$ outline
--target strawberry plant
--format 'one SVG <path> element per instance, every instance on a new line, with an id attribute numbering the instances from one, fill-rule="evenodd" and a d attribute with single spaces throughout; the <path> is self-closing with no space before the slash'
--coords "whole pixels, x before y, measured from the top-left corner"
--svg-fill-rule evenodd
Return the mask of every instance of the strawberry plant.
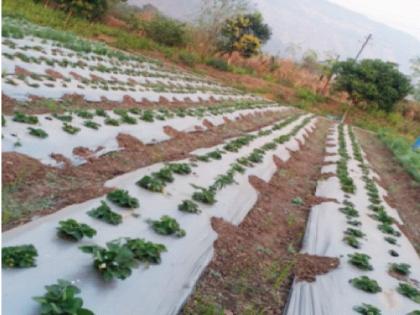
<path id="1" fill-rule="evenodd" d="M 396 253 L 396 251 L 392 249 L 387 252 L 393 257 L 398 257 L 399 255 L 397 251 Z"/>
<path id="2" fill-rule="evenodd" d="M 73 126 L 67 123 L 64 123 L 64 124 L 62 128 L 64 131 L 68 133 L 73 135 L 74 134 L 78 133 L 80 130 L 80 128 L 76 127 Z"/>
<path id="3" fill-rule="evenodd" d="M 105 120 L 105 124 L 108 125 L 115 126 L 119 126 L 120 124 L 118 120 L 116 119 L 112 119 L 114 118 L 107 117 Z"/>
<path id="4" fill-rule="evenodd" d="M 45 295 L 38 297 L 34 297 L 33 299 L 38 302 L 41 306 L 40 314 L 45 315 L 94 315 L 94 313 L 88 309 L 82 308 L 83 304 L 83 300 L 76 295 L 80 294 L 80 289 L 73 285 L 68 281 L 59 279 L 57 283 L 52 285 L 45 286 L 47 292 Z"/>
<path id="5" fill-rule="evenodd" d="M 354 226 L 361 226 L 362 222 L 361 224 L 361 221 L 355 220 L 349 220 L 348 219 L 347 224 Z"/>
<path id="6" fill-rule="evenodd" d="M 376 205 L 372 204 L 368 206 L 369 209 L 375 212 L 384 211 L 385 211 L 385 208 L 381 205 Z"/>
<path id="7" fill-rule="evenodd" d="M 30 244 L 29 245 L 11 246 L 2 248 L 2 264 L 3 268 L 27 268 L 36 266 L 36 258 L 38 255 L 36 248 Z"/>
<path id="8" fill-rule="evenodd" d="M 163 192 L 164 186 L 165 186 L 163 182 L 159 179 L 155 177 L 146 175 L 138 181 L 136 183 L 137 185 L 150 191 L 157 192 Z"/>
<path id="9" fill-rule="evenodd" d="M 61 115 L 56 113 L 52 115 L 54 116 L 52 117 L 56 117 L 55 118 L 60 120 L 64 122 L 71 122 L 73 118 L 71 115 L 67 115 L 65 114 Z"/>
<path id="10" fill-rule="evenodd" d="M 43 138 L 43 139 L 48 137 L 48 133 L 44 131 L 45 130 L 39 128 L 35 128 L 29 127 L 28 129 L 30 134 L 39 138 Z"/>
<path id="11" fill-rule="evenodd" d="M 420 310 L 415 310 L 411 312 L 406 315 L 420 315 Z"/>
<path id="12" fill-rule="evenodd" d="M 152 122 L 154 121 L 154 117 L 153 112 L 149 110 L 145 110 L 140 118 L 142 120 L 148 122 Z"/>
<path id="13" fill-rule="evenodd" d="M 164 245 L 146 241 L 142 239 L 127 239 L 126 245 L 129 250 L 134 254 L 134 258 L 142 262 L 157 264 L 161 262 L 161 253 L 167 250 Z"/>
<path id="14" fill-rule="evenodd" d="M 95 112 L 96 115 L 99 116 L 104 117 L 108 117 L 108 115 L 104 109 L 96 109 Z"/>
<path id="15" fill-rule="evenodd" d="M 201 190 L 193 193 L 192 198 L 193 200 L 201 202 L 205 204 L 208 204 L 213 205 L 217 201 L 215 198 L 215 191 L 211 189 L 208 189 L 200 187 L 194 185 L 193 187 Z"/>
<path id="16" fill-rule="evenodd" d="M 356 237 L 350 235 L 346 235 L 345 237 L 344 235 L 343 241 L 350 246 L 354 248 L 358 249 L 362 246 L 361 245 L 359 241 Z"/>
<path id="17" fill-rule="evenodd" d="M 401 233 L 393 228 L 392 226 L 386 223 L 378 225 L 378 229 L 382 232 L 386 234 L 389 234 L 397 237 L 401 236 Z"/>
<path id="18" fill-rule="evenodd" d="M 170 167 L 165 167 L 163 168 L 157 172 L 152 173 L 152 176 L 164 182 L 173 182 L 174 180 L 174 178 L 172 174 L 172 169 L 171 171 Z"/>
<path id="19" fill-rule="evenodd" d="M 34 125 L 38 123 L 39 121 L 37 117 L 35 116 L 27 115 L 23 113 L 19 112 L 15 112 L 15 114 L 13 118 L 13 122 L 14 121 L 22 123 L 30 124 Z"/>
<path id="20" fill-rule="evenodd" d="M 350 259 L 349 258 L 349 263 L 353 265 L 362 270 L 369 270 L 369 271 L 373 270 L 373 268 L 369 261 L 371 258 L 371 257 L 365 254 L 361 253 L 353 253 L 355 254 L 350 254 L 348 255 Z"/>
<path id="21" fill-rule="evenodd" d="M 248 167 L 252 167 L 253 166 L 252 162 L 247 159 L 249 158 L 243 157 L 241 158 L 239 158 L 236 160 L 238 164 Z"/>
<path id="22" fill-rule="evenodd" d="M 359 276 L 361 277 L 351 279 L 350 282 L 354 287 L 363 291 L 370 293 L 377 293 L 382 291 L 381 287 L 379 285 L 376 280 L 370 279 L 369 277 L 365 276 Z"/>
<path id="23" fill-rule="evenodd" d="M 101 205 L 97 208 L 91 210 L 87 212 L 89 216 L 101 220 L 105 222 L 113 225 L 117 225 L 121 223 L 122 221 L 122 217 L 120 214 L 113 212 L 107 204 L 103 201 L 101 201 Z"/>
<path id="24" fill-rule="evenodd" d="M 389 271 L 397 273 L 404 276 L 408 276 L 410 274 L 410 270 L 411 266 L 409 264 L 403 263 L 392 263 L 390 266 Z"/>
<path id="25" fill-rule="evenodd" d="M 361 306 L 356 306 L 352 309 L 355 311 L 363 315 L 380 315 L 382 314 L 380 310 L 372 305 L 363 303 Z"/>
<path id="26" fill-rule="evenodd" d="M 373 213 L 372 218 L 385 224 L 389 225 L 393 223 L 393 218 L 387 214 L 384 210 L 379 210 L 374 214 Z"/>
<path id="27" fill-rule="evenodd" d="M 232 163 L 231 166 L 231 171 L 235 173 L 235 172 L 243 174 L 244 172 L 245 174 L 245 168 L 243 167 L 238 163 Z"/>
<path id="28" fill-rule="evenodd" d="M 261 163 L 263 160 L 263 154 L 258 151 L 254 150 L 248 157 L 248 160 L 253 163 Z"/>
<path id="29" fill-rule="evenodd" d="M 133 117 L 127 114 L 126 115 L 122 115 L 121 117 L 121 121 L 124 123 L 131 124 L 137 124 L 137 122 L 136 118 Z"/>
<path id="30" fill-rule="evenodd" d="M 90 120 L 86 121 L 82 124 L 86 127 L 97 130 L 101 125 L 100 124 Z"/>
<path id="31" fill-rule="evenodd" d="M 186 175 L 191 173 L 192 171 L 190 165 L 189 165 L 186 163 L 172 163 L 168 165 L 168 167 L 173 173 L 181 175 Z"/>
<path id="32" fill-rule="evenodd" d="M 218 160 L 222 159 L 222 154 L 223 152 L 219 150 L 217 150 L 207 153 L 207 156 L 212 159 Z"/>
<path id="33" fill-rule="evenodd" d="M 77 116 L 78 116 L 85 119 L 92 119 L 94 116 L 94 114 L 86 110 L 80 110 L 76 112 Z"/>
<path id="34" fill-rule="evenodd" d="M 226 173 L 228 174 L 219 175 L 217 176 L 215 181 L 213 185 L 210 186 L 210 190 L 214 191 L 216 190 L 220 190 L 227 186 L 228 185 L 232 185 L 230 184 L 236 183 L 234 179 L 234 172 L 232 172 L 231 170 Z"/>
<path id="35" fill-rule="evenodd" d="M 185 230 L 181 229 L 179 224 L 175 219 L 170 217 L 170 216 L 165 215 L 160 218 L 160 220 L 150 221 L 151 224 L 154 231 L 159 234 L 164 235 L 174 235 L 178 237 L 182 237 L 186 234 Z"/>
<path id="36" fill-rule="evenodd" d="M 96 230 L 95 230 L 88 225 L 87 224 L 79 223 L 76 220 L 72 219 L 67 219 L 69 220 L 59 222 L 59 227 L 57 228 L 58 232 L 58 235 L 64 238 L 69 239 L 76 241 L 80 240 L 84 237 L 92 238 L 96 234 Z"/>
<path id="37" fill-rule="evenodd" d="M 350 236 L 357 237 L 357 238 L 361 238 L 365 236 L 365 235 L 361 230 L 353 228 L 347 228 L 347 229 L 344 233 Z"/>
<path id="38" fill-rule="evenodd" d="M 81 251 L 92 255 L 94 260 L 93 264 L 96 270 L 100 273 L 104 280 L 109 281 L 115 278 L 123 280 L 130 276 L 133 268 L 137 265 L 133 252 L 119 240 L 115 240 L 107 243 L 106 248 L 95 245 L 88 245 L 79 247 Z"/>
<path id="39" fill-rule="evenodd" d="M 117 189 L 107 194 L 107 198 L 111 201 L 120 206 L 126 208 L 137 208 L 139 207 L 139 203 L 137 198 L 131 197 L 127 191 L 119 189 Z"/>
<path id="40" fill-rule="evenodd" d="M 420 305 L 420 291 L 416 288 L 406 283 L 399 283 L 397 290 L 400 294 L 410 299 L 416 303 L 419 303 Z"/>
<path id="41" fill-rule="evenodd" d="M 201 211 L 196 203 L 190 200 L 183 200 L 181 204 L 179 205 L 178 206 L 178 210 L 189 213 L 200 213 Z"/>
<path id="42" fill-rule="evenodd" d="M 395 238 L 391 237 L 387 236 L 389 237 L 385 237 L 384 240 L 393 245 L 397 244 L 397 240 Z"/>

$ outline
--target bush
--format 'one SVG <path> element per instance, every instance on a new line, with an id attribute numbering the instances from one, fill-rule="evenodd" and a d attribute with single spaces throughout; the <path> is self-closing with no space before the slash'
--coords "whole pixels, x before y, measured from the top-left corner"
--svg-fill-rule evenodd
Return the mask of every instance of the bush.
<path id="1" fill-rule="evenodd" d="M 181 51 L 178 56 L 179 60 L 184 64 L 190 67 L 192 67 L 196 65 L 199 61 L 199 59 L 197 55 L 193 53 L 186 51 Z"/>
<path id="2" fill-rule="evenodd" d="M 206 63 L 207 65 L 219 70 L 224 71 L 229 71 L 230 69 L 229 65 L 228 64 L 224 59 L 218 58 L 210 58 Z"/>
<path id="3" fill-rule="evenodd" d="M 187 40 L 186 32 L 185 28 L 185 24 L 170 18 L 160 15 L 158 15 L 151 21 L 145 25 L 145 31 L 148 37 L 152 39 L 157 43 L 169 46 L 183 46 L 186 44 Z"/>

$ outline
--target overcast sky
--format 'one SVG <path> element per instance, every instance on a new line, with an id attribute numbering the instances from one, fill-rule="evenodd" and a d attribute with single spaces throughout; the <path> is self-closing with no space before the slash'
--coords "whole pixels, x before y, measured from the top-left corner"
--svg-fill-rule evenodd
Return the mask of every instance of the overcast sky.
<path id="1" fill-rule="evenodd" d="M 406 32 L 414 36 L 420 40 L 420 0 L 329 0 L 329 1 L 367 16 L 373 20 L 384 23 L 390 26 Z"/>

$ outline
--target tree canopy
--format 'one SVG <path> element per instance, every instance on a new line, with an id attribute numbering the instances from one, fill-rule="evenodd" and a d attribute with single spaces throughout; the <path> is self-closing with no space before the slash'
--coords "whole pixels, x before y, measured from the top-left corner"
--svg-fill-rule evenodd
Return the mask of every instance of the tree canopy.
<path id="1" fill-rule="evenodd" d="M 396 63 L 387 62 L 377 59 L 365 59 L 359 62 L 349 58 L 347 61 L 336 62 L 332 71 L 336 74 L 336 78 L 333 87 L 337 91 L 342 91 L 347 92 L 354 105 L 362 103 L 371 105 L 375 105 L 380 109 L 388 112 L 392 111 L 396 103 L 401 100 L 409 94 L 412 89 L 409 78 L 399 71 Z"/>
<path id="2" fill-rule="evenodd" d="M 271 30 L 267 24 L 263 23 L 263 18 L 261 14 L 257 12 L 254 13 L 238 15 L 225 21 L 221 30 L 221 38 L 219 44 L 220 51 L 227 53 L 231 53 L 237 50 L 243 57 L 250 57 L 259 53 L 262 45 L 268 41 L 271 36 Z"/>

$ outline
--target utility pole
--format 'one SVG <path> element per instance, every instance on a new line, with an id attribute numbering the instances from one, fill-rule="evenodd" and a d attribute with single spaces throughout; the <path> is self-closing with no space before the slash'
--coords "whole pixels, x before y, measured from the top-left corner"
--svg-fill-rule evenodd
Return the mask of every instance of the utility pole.
<path id="1" fill-rule="evenodd" d="M 372 39 L 372 34 L 369 34 L 365 40 L 365 41 L 357 54 L 355 58 L 355 61 L 357 61 L 357 59 L 358 59 L 365 48 L 369 41 L 370 40 Z"/>

